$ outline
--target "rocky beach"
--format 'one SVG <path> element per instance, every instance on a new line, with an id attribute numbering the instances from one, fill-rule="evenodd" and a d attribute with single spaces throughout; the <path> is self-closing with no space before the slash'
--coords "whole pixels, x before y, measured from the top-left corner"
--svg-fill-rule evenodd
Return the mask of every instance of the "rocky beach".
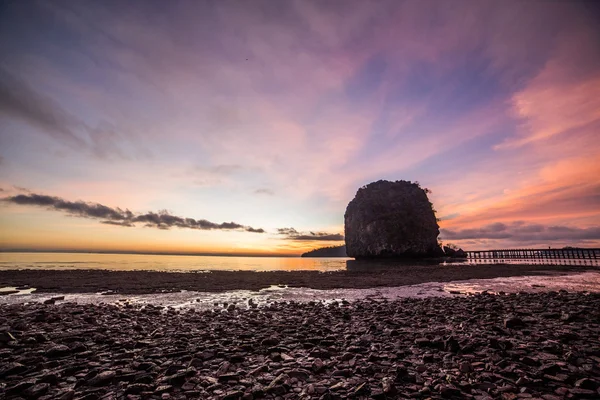
<path id="1" fill-rule="evenodd" d="M 13 399 L 248 399 L 438 398 L 508 399 L 527 398 L 545 399 L 600 398 L 600 293 L 554 293 L 482 294 L 444 298 L 293 303 L 279 302 L 260 307 L 250 304 L 243 308 L 230 304 L 217 304 L 211 311 L 179 310 L 150 305 L 81 305 L 72 303 L 0 305 L 0 398 Z"/>

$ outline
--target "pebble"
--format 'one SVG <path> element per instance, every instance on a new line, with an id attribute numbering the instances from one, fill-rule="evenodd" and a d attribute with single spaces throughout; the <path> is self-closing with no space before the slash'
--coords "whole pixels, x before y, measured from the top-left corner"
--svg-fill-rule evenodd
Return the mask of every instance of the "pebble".
<path id="1" fill-rule="evenodd" d="M 405 398 L 460 399 L 600 399 L 600 294 L 555 292 L 498 296 L 485 294 L 447 298 L 403 299 L 392 301 L 367 300 L 355 302 L 307 303 L 279 302 L 248 309 L 223 305 L 225 309 L 189 312 L 133 303 L 86 305 L 61 302 L 53 305 L 33 304 L 0 305 L 0 397 L 8 399 L 119 400 L 206 398 L 248 400 L 257 398 L 284 399 Z"/>

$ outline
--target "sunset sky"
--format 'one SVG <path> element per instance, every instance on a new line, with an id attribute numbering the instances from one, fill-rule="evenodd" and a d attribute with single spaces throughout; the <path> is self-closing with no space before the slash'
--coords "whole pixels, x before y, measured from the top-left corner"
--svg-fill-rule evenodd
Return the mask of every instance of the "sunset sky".
<path id="1" fill-rule="evenodd" d="M 0 249 L 58 249 L 257 254 L 298 254 L 311 248 L 343 244 L 343 211 L 360 186 L 379 179 L 418 181 L 433 192 L 430 196 L 441 222 L 441 239 L 472 250 L 503 247 L 600 246 L 600 11 L 593 1 L 212 1 L 2 1 L 0 10 Z"/>

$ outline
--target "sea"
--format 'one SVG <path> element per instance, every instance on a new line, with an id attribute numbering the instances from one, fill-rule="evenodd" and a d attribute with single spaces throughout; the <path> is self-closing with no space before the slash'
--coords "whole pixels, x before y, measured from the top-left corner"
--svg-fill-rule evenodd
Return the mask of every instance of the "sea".
<path id="1" fill-rule="evenodd" d="M 221 256 L 169 255 L 139 254 L 80 253 L 38 252 L 0 252 L 0 270 L 13 269 L 33 269 L 56 270 L 66 269 L 131 271 L 142 270 L 173 272 L 190 272 L 220 270 L 234 271 L 238 270 L 251 271 L 300 271 L 304 270 L 325 272 L 352 269 L 359 263 L 350 258 L 312 258 L 290 257 L 255 257 Z M 559 260 L 501 260 L 502 263 L 523 264 L 575 265 L 595 267 L 600 267 L 600 260 L 577 260 L 569 259 Z M 446 266 L 487 264 L 499 262 L 491 260 L 470 260 L 454 262 L 442 261 L 437 264 Z M 377 267 L 379 263 L 373 262 L 366 267 Z M 387 262 L 385 266 L 389 267 L 391 263 Z M 361 267 L 366 262 L 360 262 Z"/>
<path id="2" fill-rule="evenodd" d="M 39 252 L 31 253 L 5 252 L 0 254 L 0 270 L 7 269 L 43 269 L 47 270 L 74 269 L 88 270 L 93 269 L 126 271 L 145 270 L 172 272 L 191 272 L 217 270 L 272 271 L 280 270 L 287 271 L 309 270 L 314 271 L 333 271 L 346 269 L 346 265 L 349 258 L 312 258 L 290 257 L 254 257 L 220 256 L 170 255 L 85 253 L 43 253 Z"/>

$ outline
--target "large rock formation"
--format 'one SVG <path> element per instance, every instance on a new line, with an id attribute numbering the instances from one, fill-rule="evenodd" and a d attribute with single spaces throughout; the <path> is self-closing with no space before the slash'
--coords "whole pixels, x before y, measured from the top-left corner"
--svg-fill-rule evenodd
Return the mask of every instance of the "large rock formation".
<path id="1" fill-rule="evenodd" d="M 438 245 L 439 228 L 435 214 L 426 192 L 418 184 L 406 181 L 378 181 L 369 184 L 359 189 L 354 199 L 349 203 L 345 213 L 345 232 L 346 250 L 349 257 L 359 258 L 429 257 L 436 257 L 445 255 Z"/>

